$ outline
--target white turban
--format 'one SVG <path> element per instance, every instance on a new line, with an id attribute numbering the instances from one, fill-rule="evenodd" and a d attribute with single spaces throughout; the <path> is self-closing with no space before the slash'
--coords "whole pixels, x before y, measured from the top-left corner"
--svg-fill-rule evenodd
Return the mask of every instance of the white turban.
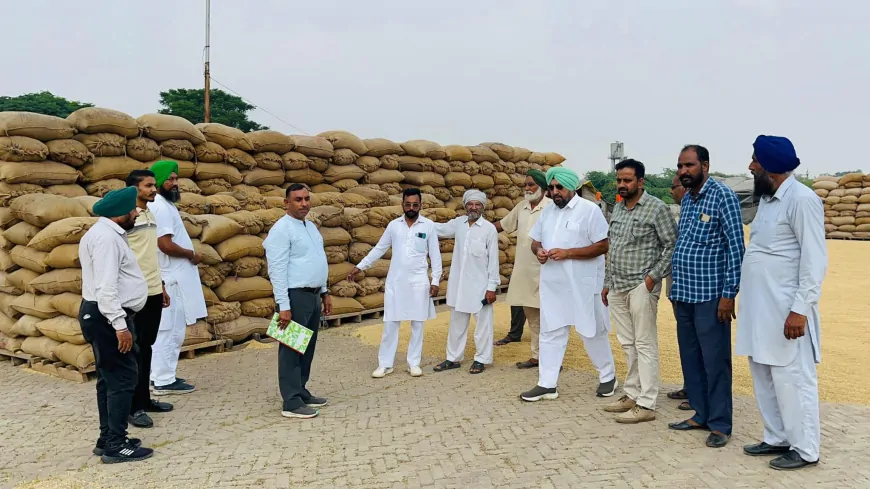
<path id="1" fill-rule="evenodd" d="M 464 193 L 463 198 L 463 206 L 467 205 L 471 201 L 476 201 L 480 203 L 484 206 L 486 206 L 487 200 L 486 194 L 479 190 L 475 189 L 469 189 Z"/>

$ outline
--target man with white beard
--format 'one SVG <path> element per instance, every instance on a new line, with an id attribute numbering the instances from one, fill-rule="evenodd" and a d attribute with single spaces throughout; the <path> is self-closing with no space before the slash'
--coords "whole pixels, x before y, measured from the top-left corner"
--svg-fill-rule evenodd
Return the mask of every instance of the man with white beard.
<path id="1" fill-rule="evenodd" d="M 381 378 L 393 372 L 393 366 L 398 345 L 400 323 L 407 320 L 411 322 L 411 333 L 407 355 L 408 369 L 411 376 L 418 377 L 422 375 L 420 364 L 422 356 L 424 320 L 436 318 L 436 313 L 432 298 L 438 295 L 442 269 L 442 262 L 435 223 L 427 218 L 419 215 L 421 204 L 421 191 L 416 188 L 407 188 L 402 193 L 404 215 L 390 222 L 377 244 L 359 264 L 348 275 L 348 280 L 353 281 L 358 272 L 368 269 L 392 247 L 393 251 L 385 284 L 384 317 L 384 327 L 378 357 L 378 367 L 371 375 L 375 378 Z M 431 282 L 427 275 L 428 268 L 427 255 L 431 264 L 432 271 Z"/>
<path id="2" fill-rule="evenodd" d="M 436 226 L 440 238 L 455 238 L 455 243 L 450 275 L 448 280 L 447 303 L 451 312 L 447 343 L 447 359 L 433 369 L 437 372 L 458 368 L 463 360 L 471 314 L 475 315 L 476 323 L 474 339 L 476 350 L 470 373 L 475 374 L 483 372 L 485 366 L 493 362 L 493 303 L 496 299 L 496 290 L 500 284 L 498 234 L 493 224 L 481 218 L 486 204 L 486 195 L 479 190 L 469 189 L 463 196 L 466 215 Z"/>
<path id="3" fill-rule="evenodd" d="M 547 171 L 548 189 L 554 205 L 546 207 L 530 234 L 532 241 L 531 249 L 542 265 L 540 283 L 541 321 L 539 375 L 538 385 L 520 395 L 522 399 L 529 402 L 558 399 L 557 382 L 569 339 L 570 327 L 574 326 L 583 340 L 586 351 L 599 376 L 598 397 L 611 397 L 616 391 L 615 365 L 608 337 L 610 328 L 609 313 L 601 298 L 604 281 L 604 257 L 609 247 L 607 223 L 601 210 L 593 203 L 580 197 L 575 190 L 579 185 L 579 176 L 569 168 L 555 167 Z"/>
<path id="4" fill-rule="evenodd" d="M 539 280 L 541 266 L 531 249 L 531 239 L 529 233 L 541 215 L 542 210 L 553 201 L 543 196 L 543 189 L 546 185 L 545 173 L 533 169 L 528 171 L 524 184 L 524 201 L 516 205 L 511 212 L 495 225 L 497 232 L 517 233 L 517 241 L 515 261 L 507 296 L 507 302 L 513 307 L 521 307 L 529 325 L 531 340 L 531 355 L 528 360 L 515 363 L 518 368 L 525 369 L 538 367 L 540 324 Z M 518 338 L 505 338 L 501 344 L 507 344 L 505 340 L 518 341 Z"/>

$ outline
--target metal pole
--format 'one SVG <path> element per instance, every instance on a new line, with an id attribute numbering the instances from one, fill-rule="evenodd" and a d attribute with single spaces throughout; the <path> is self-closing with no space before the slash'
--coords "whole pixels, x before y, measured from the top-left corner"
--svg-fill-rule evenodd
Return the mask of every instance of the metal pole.
<path id="1" fill-rule="evenodd" d="M 205 81 L 204 116 L 204 122 L 210 122 L 210 63 L 209 59 L 210 43 L 210 0 L 206 0 L 206 31 L 205 53 L 204 76 Z"/>

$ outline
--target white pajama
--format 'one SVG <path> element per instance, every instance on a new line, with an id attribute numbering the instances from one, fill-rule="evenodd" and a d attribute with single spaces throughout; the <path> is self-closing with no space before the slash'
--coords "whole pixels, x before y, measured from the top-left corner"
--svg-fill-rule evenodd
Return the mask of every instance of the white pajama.
<path id="1" fill-rule="evenodd" d="M 762 197 L 750 229 L 750 237 L 741 269 L 740 306 L 737 311 L 736 355 L 748 356 L 756 399 L 764 425 L 763 442 L 777 446 L 789 446 L 808 462 L 819 460 L 820 442 L 819 403 L 816 364 L 821 362 L 821 332 L 819 302 L 828 261 L 824 229 L 824 211 L 822 203 L 809 188 L 798 182 L 792 174 L 781 184 L 772 197 Z M 803 316 L 806 322 L 805 335 L 791 341 L 784 334 L 785 325 L 792 313 Z"/>
<path id="2" fill-rule="evenodd" d="M 797 340 L 798 354 L 790 364 L 781 367 L 756 363 L 750 356 L 749 363 L 754 385 L 755 396 L 761 415 L 764 427 L 763 442 L 775 446 L 791 446 L 807 463 L 819 460 L 820 438 L 819 403 L 817 373 L 811 337 L 807 334 Z"/>
<path id="3" fill-rule="evenodd" d="M 567 326 L 551 331 L 541 331 L 540 336 L 539 378 L 538 385 L 545 388 L 556 388 L 566 349 L 568 344 L 571 326 Z M 599 374 L 599 383 L 611 382 L 615 377 L 615 365 L 607 331 L 600 324 L 597 334 L 591 338 L 580 335 L 583 341 L 585 350 L 592 364 Z"/>
<path id="4" fill-rule="evenodd" d="M 485 365 L 493 364 L 493 327 L 494 311 L 493 304 L 482 306 L 479 312 L 473 314 L 460 312 L 451 307 L 450 323 L 447 342 L 447 360 L 454 362 L 462 362 L 464 356 L 471 316 L 474 315 L 476 324 L 474 336 L 475 346 L 475 353 L 474 360 Z"/>
<path id="5" fill-rule="evenodd" d="M 385 321 L 378 355 L 379 368 L 393 368 L 398 345 L 401 321 Z M 421 362 L 422 354 L 424 321 L 411 321 L 411 332 L 407 355 L 407 362 L 410 367 L 419 367 Z"/>
<path id="6" fill-rule="evenodd" d="M 152 348 L 151 379 L 156 386 L 164 386 L 175 382 L 177 365 L 179 360 L 180 350 L 185 338 L 187 325 L 186 323 L 183 297 L 179 283 L 166 284 L 166 291 L 170 298 L 170 306 L 162 310 L 161 319 L 156 340 Z"/>

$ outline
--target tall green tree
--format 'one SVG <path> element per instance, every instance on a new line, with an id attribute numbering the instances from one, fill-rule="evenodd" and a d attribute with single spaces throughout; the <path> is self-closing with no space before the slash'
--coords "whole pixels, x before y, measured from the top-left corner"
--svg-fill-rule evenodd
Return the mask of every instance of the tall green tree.
<path id="1" fill-rule="evenodd" d="M 42 92 L 30 93 L 13 97 L 7 96 L 0 96 L 0 111 L 22 111 L 31 112 L 65 118 L 71 113 L 81 108 L 94 106 L 93 104 L 76 101 L 72 101 L 62 97 L 57 96 L 47 91 L 40 91 Z"/>
<path id="2" fill-rule="evenodd" d="M 247 103 L 240 97 L 225 92 L 219 89 L 211 89 L 210 94 L 210 122 L 219 123 L 247 132 L 269 128 L 249 119 L 247 113 L 257 107 Z M 172 89 L 160 93 L 160 103 L 163 108 L 158 113 L 179 116 L 195 124 L 204 122 L 204 89 Z"/>

